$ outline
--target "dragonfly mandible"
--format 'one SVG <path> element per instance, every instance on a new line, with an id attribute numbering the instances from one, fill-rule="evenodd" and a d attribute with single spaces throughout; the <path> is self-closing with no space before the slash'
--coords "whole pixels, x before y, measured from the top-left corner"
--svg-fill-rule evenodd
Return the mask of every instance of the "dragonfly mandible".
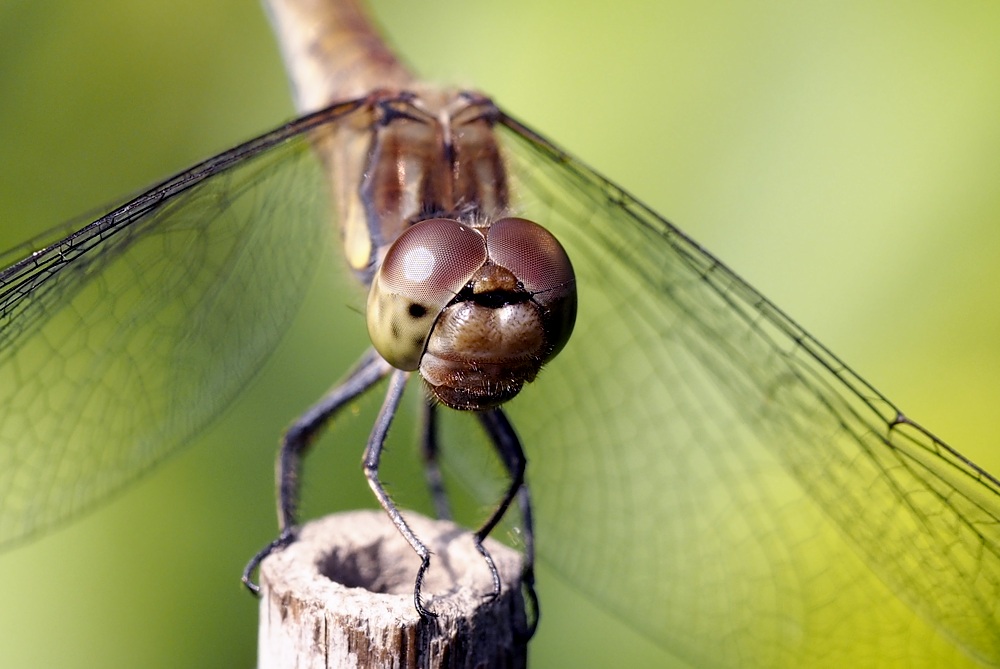
<path id="1" fill-rule="evenodd" d="M 543 454 L 538 454 L 542 457 L 543 457 Z M 554 456 L 550 456 L 548 457 L 552 457 Z"/>

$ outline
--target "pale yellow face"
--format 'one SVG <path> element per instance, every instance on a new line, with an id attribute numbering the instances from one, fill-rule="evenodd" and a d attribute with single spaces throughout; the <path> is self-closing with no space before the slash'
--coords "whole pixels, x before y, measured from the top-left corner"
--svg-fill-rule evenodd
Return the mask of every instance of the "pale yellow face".
<path id="1" fill-rule="evenodd" d="M 512 398 L 568 340 L 576 315 L 575 277 L 572 266 L 559 242 L 539 225 L 521 218 L 507 218 L 475 227 L 447 219 L 432 219 L 412 226 L 391 245 L 372 283 L 367 312 L 369 334 L 376 350 L 393 366 L 407 371 L 418 370 L 437 400 L 454 408 L 480 410 L 496 406 Z"/>

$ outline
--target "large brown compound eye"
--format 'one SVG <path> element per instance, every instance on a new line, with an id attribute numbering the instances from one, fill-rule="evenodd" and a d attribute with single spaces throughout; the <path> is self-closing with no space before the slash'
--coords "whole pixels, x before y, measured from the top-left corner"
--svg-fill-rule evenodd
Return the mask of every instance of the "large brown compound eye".
<path id="1" fill-rule="evenodd" d="M 416 370 L 431 330 L 441 311 L 469 281 L 487 260 L 486 242 L 479 232 L 454 220 L 444 219 L 431 219 L 416 224 L 405 231 L 390 247 L 373 280 L 367 304 L 367 322 L 369 334 L 374 347 L 385 360 L 398 369 Z"/>
<path id="2" fill-rule="evenodd" d="M 534 222 L 520 218 L 505 218 L 492 223 L 487 234 L 487 245 L 490 259 L 495 263 L 509 270 L 532 296 L 533 300 L 545 310 L 544 318 L 547 338 L 550 348 L 547 354 L 549 358 L 562 349 L 571 334 L 575 321 L 577 304 L 575 274 L 567 254 L 556 238 L 544 228 Z"/>

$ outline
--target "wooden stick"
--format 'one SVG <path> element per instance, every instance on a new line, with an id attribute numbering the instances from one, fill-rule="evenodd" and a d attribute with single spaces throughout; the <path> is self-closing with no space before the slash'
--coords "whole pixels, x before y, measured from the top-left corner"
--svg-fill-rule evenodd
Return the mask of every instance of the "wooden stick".
<path id="1" fill-rule="evenodd" d="M 520 584 L 520 554 L 490 539 L 485 543 L 500 573 L 502 588 L 499 598 L 489 602 L 492 582 L 486 563 L 474 547 L 470 531 L 449 522 L 431 520 L 413 513 L 405 513 L 408 523 L 434 553 L 423 587 L 424 604 L 439 617 L 424 622 L 414 610 L 413 587 L 419 560 L 382 511 L 357 511 L 333 515 L 305 525 L 297 542 L 265 559 L 260 570 L 262 593 L 259 636 L 258 665 L 261 669 L 348 667 L 369 668 L 418 668 L 525 667 L 527 646 L 521 637 L 526 627 L 524 605 Z"/>

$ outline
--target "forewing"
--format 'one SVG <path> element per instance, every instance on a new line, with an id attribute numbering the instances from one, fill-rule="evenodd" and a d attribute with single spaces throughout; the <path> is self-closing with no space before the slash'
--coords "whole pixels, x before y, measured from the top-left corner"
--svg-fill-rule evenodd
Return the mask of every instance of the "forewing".
<path id="1" fill-rule="evenodd" d="M 504 131 L 517 214 L 536 220 L 560 238 L 576 268 L 580 314 L 570 344 L 510 406 L 509 412 L 527 448 L 540 554 L 583 591 L 666 647 L 700 666 L 780 666 L 959 665 L 973 660 L 1000 663 L 1000 499 L 997 482 L 915 424 L 758 293 L 672 225 L 621 190 L 508 117 Z"/>
<path id="2" fill-rule="evenodd" d="M 93 505 L 192 438 L 235 397 L 273 349 L 292 317 L 336 224 L 328 193 L 328 182 L 312 148 L 313 140 L 355 107 L 349 103 L 294 122 L 214 158 L 167 181 L 62 240 L 36 252 L 0 274 L 0 546 L 34 534 Z"/>

